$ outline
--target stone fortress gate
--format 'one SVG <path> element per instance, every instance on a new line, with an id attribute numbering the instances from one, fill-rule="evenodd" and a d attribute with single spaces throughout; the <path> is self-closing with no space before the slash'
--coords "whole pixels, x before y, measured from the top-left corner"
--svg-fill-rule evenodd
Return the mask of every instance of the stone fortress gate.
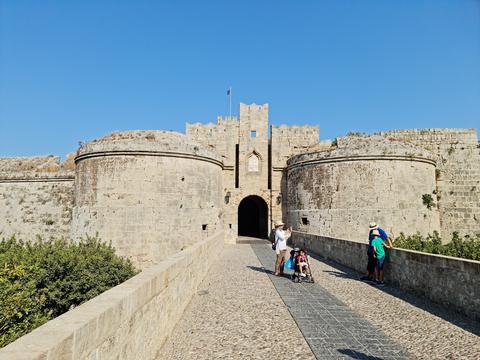
<path id="1" fill-rule="evenodd" d="M 268 104 L 240 104 L 239 117 L 219 117 L 216 124 L 186 124 L 186 135 L 167 131 L 129 131 L 114 133 L 82 145 L 75 154 L 62 163 L 57 157 L 0 158 L 0 230 L 3 236 L 15 234 L 24 239 L 35 239 L 35 235 L 78 238 L 97 233 L 102 239 L 113 243 L 120 255 L 128 256 L 138 267 L 149 267 L 201 240 L 221 232 L 227 243 L 234 243 L 239 235 L 268 238 L 275 221 L 282 220 L 302 232 L 354 240 L 365 241 L 367 224 L 372 221 L 378 222 L 394 235 L 420 233 L 424 235 L 437 231 L 447 240 L 455 230 L 462 234 L 480 233 L 480 151 L 476 129 L 441 129 L 397 130 L 370 135 L 352 134 L 329 141 L 319 141 L 319 126 L 269 126 Z"/>

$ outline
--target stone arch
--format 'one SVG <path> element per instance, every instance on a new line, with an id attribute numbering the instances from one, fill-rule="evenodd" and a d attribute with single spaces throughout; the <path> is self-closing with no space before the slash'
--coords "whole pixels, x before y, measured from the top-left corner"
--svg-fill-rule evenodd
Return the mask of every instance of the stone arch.
<path id="1" fill-rule="evenodd" d="M 268 206 L 265 200 L 261 197 L 254 195 L 246 196 L 239 204 L 238 209 L 238 236 L 248 236 L 260 238 L 268 238 Z"/>

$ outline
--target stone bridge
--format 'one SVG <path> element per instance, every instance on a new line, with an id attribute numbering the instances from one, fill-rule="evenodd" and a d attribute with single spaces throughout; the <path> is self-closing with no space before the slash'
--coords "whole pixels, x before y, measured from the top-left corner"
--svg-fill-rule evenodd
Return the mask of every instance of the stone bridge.
<path id="1" fill-rule="evenodd" d="M 272 275 L 274 256 L 268 241 L 251 238 L 239 238 L 236 244 L 224 244 L 222 232 L 194 245 L 71 311 L 53 320 L 0 350 L 0 360 L 39 359 L 320 359 L 480 359 L 480 326 L 478 314 L 480 263 L 395 249 L 391 254 L 387 268 L 387 286 L 380 288 L 358 280 L 360 273 L 354 270 L 365 262 L 364 244 L 345 242 L 339 245 L 332 239 L 297 233 L 293 237 L 295 243 L 311 248 L 311 264 L 315 283 L 293 283 L 288 276 L 278 277 Z M 428 263 L 428 273 L 420 267 Z"/>

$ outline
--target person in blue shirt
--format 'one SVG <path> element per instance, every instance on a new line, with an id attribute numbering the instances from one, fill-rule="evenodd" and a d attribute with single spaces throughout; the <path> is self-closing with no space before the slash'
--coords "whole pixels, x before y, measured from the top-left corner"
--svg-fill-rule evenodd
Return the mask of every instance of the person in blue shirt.
<path id="1" fill-rule="evenodd" d="M 362 277 L 361 276 L 361 280 L 371 281 L 375 280 L 374 276 L 376 265 L 376 261 L 373 250 L 372 246 L 372 242 L 375 237 L 373 234 L 373 230 L 377 230 L 380 238 L 384 241 L 388 241 L 388 234 L 374 222 L 369 224 L 369 243 L 367 253 L 368 258 L 367 267 L 367 275 Z"/>

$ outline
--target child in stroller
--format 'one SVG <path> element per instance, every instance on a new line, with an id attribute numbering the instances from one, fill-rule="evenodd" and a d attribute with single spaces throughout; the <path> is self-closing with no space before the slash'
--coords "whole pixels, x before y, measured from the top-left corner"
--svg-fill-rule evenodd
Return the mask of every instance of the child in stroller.
<path id="1" fill-rule="evenodd" d="M 308 257 L 306 252 L 304 249 L 294 248 L 290 253 L 292 262 L 294 263 L 294 271 L 292 275 L 292 281 L 297 282 L 305 281 L 313 283 L 314 281 L 312 276 Z"/>

